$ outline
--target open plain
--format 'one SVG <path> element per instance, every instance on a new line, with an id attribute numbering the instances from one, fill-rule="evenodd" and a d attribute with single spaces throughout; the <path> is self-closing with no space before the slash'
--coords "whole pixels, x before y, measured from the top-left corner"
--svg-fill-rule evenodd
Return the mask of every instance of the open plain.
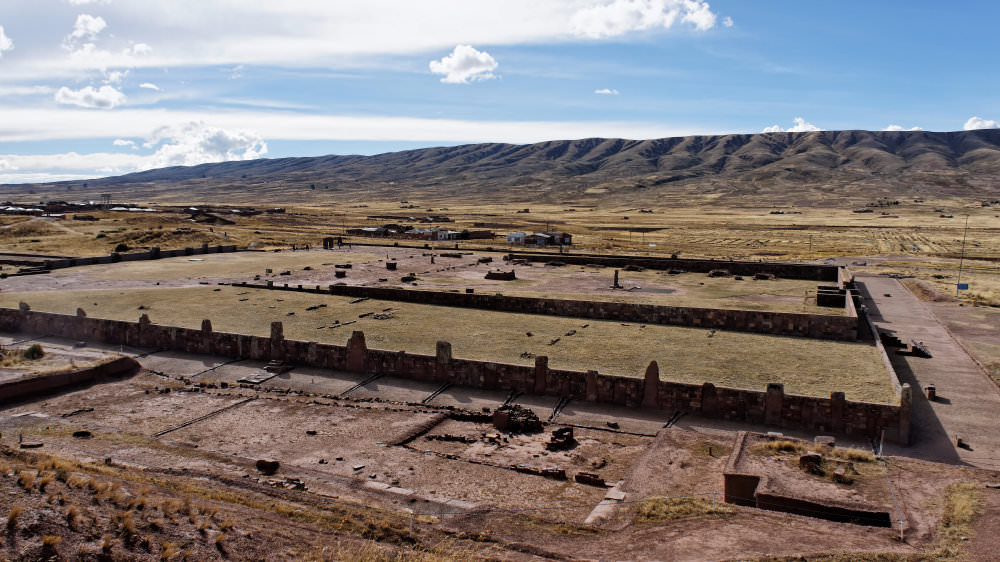
<path id="1" fill-rule="evenodd" d="M 324 558 L 408 556 L 426 559 L 478 558 L 713 559 L 800 556 L 839 558 L 878 551 L 887 559 L 964 557 L 990 538 L 972 532 L 996 506 L 984 485 L 997 480 L 988 428 L 965 422 L 961 429 L 974 452 L 954 448 L 951 431 L 919 420 L 908 446 L 890 445 L 892 455 L 862 469 L 846 484 L 798 471 L 798 456 L 778 451 L 768 492 L 810 497 L 820 511 L 845 502 L 888 514 L 888 528 L 816 519 L 822 513 L 790 513 L 726 503 L 724 475 L 737 430 L 774 431 L 766 422 L 732 422 L 696 411 L 640 409 L 535 394 L 300 366 L 270 374 L 261 360 L 67 339 L 56 334 L 7 334 L 8 350 L 37 342 L 54 357 L 75 357 L 81 368 L 100 356 L 134 356 L 143 370 L 125 379 L 105 379 L 11 404 L 4 410 L 5 482 L 29 516 L 13 528 L 38 530 L 8 535 L 7 544 L 24 552 L 49 548 L 38 541 L 72 505 L 84 512 L 58 549 L 126 556 L 186 551 L 193 556 Z M 844 318 L 846 309 L 817 305 L 818 280 L 707 275 L 703 272 L 614 267 L 506 260 L 513 248 L 501 240 L 429 242 L 344 237 L 345 228 L 379 223 L 372 207 L 290 209 L 283 215 L 240 217 L 224 227 L 192 223 L 186 213 L 95 212 L 98 222 L 73 223 L 34 218 L 7 218 L 8 252 L 86 257 L 103 255 L 121 243 L 133 251 L 233 244 L 253 250 L 69 267 L 30 276 L 31 260 L 4 266 L 0 306 L 91 318 L 198 329 L 207 318 L 213 331 L 266 338 L 277 321 L 288 339 L 344 346 L 361 330 L 370 349 L 434 356 L 438 341 L 448 341 L 454 358 L 530 367 L 543 355 L 549 368 L 642 379 L 648 363 L 656 361 L 660 381 L 759 391 L 776 382 L 789 394 L 823 398 L 842 391 L 848 400 L 898 405 L 892 376 L 919 388 L 926 376 L 906 367 L 920 358 L 894 356 L 892 375 L 870 341 L 841 341 L 702 327 L 499 311 L 330 294 L 328 286 L 484 295 Z M 801 215 L 659 209 L 652 212 L 544 209 L 489 218 L 490 208 L 451 210 L 455 231 L 488 221 L 528 231 L 550 221 L 575 235 L 565 257 L 581 254 L 718 258 L 722 270 L 729 259 L 844 264 L 852 274 L 909 273 L 908 283 L 984 366 L 996 364 L 997 313 L 981 305 L 993 303 L 996 264 L 970 251 L 962 275 L 980 291 L 949 299 L 943 289 L 953 258 L 956 224 L 921 229 L 918 242 L 908 227 L 869 215 L 805 212 Z M 490 415 L 505 403 L 533 409 L 545 425 L 542 433 L 506 433 L 493 428 Z M 972 544 L 953 537 L 955 502 L 970 502 L 980 517 L 961 523 Z M 988 245 L 996 231 L 986 208 L 972 212 L 970 230 Z M 861 435 L 838 437 L 838 450 L 869 451 L 873 440 Z M 567 450 L 548 450 L 554 430 L 573 429 L 574 444 Z M 783 434 L 808 441 L 821 431 L 785 427 Z M 276 459 L 281 467 L 273 476 L 258 471 L 258 459 Z M 17 475 L 57 476 L 42 489 Z M 45 444 L 39 452 L 20 449 L 12 437 Z M 980 392 L 997 393 L 984 373 L 975 373 Z M 489 271 L 515 272 L 511 282 L 484 279 Z M 14 379 L 45 370 L 12 364 Z M 821 496 L 815 478 L 845 499 Z M 321 250 L 324 237 L 340 237 L 345 244 Z M 914 412 L 931 414 L 919 394 Z M 922 222 L 914 208 L 905 224 Z"/>

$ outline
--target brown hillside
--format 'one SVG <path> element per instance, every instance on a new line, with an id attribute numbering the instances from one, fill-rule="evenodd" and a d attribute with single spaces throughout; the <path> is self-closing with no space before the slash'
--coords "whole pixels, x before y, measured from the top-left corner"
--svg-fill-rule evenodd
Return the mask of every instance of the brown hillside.
<path id="1" fill-rule="evenodd" d="M 236 203 L 318 203 L 376 198 L 420 198 L 424 200 L 462 197 L 465 202 L 598 202 L 604 199 L 640 204 L 681 202 L 705 194 L 730 204 L 830 204 L 847 200 L 868 201 L 878 197 L 993 198 L 1000 192 L 1000 129 L 956 132 L 908 132 L 836 131 L 700 136 L 646 140 L 598 139 L 551 141 L 529 145 L 481 144 L 422 149 L 367 156 L 333 156 L 252 160 L 159 169 L 115 177 L 75 182 L 0 187 L 0 196 L 7 198 L 76 199 L 110 192 L 132 200 L 231 202 Z"/>

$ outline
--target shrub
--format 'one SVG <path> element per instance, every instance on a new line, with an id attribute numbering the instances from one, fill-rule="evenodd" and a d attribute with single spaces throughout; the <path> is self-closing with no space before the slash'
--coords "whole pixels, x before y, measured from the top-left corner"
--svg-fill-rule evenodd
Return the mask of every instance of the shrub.
<path id="1" fill-rule="evenodd" d="M 760 445 L 760 448 L 771 453 L 788 452 L 799 452 L 805 450 L 805 445 L 801 442 L 790 440 L 775 440 Z"/>
<path id="2" fill-rule="evenodd" d="M 27 491 L 31 491 L 33 487 L 37 475 L 33 472 L 24 471 L 20 471 L 18 475 L 18 484 Z"/>
<path id="3" fill-rule="evenodd" d="M 161 560 L 168 560 L 178 555 L 179 554 L 178 547 L 173 543 L 169 542 L 161 543 L 161 554 L 160 556 Z"/>
<path id="4" fill-rule="evenodd" d="M 14 505 L 9 511 L 7 521 L 7 525 L 8 529 L 15 529 L 20 518 L 24 511 L 22 507 L 18 505 Z"/>
<path id="5" fill-rule="evenodd" d="M 861 462 L 873 462 L 876 460 L 873 454 L 863 450 L 852 448 L 847 448 L 849 449 L 837 451 L 838 456 L 847 460 Z"/>
<path id="6" fill-rule="evenodd" d="M 47 486 L 54 480 L 54 476 L 51 474 L 44 474 L 38 481 L 38 488 L 39 492 L 44 492 Z"/>
<path id="7" fill-rule="evenodd" d="M 117 542 L 118 541 L 109 535 L 105 535 L 103 539 L 101 547 L 103 553 L 110 553 L 113 549 Z"/>
<path id="8" fill-rule="evenodd" d="M 36 343 L 32 345 L 26 350 L 22 354 L 25 359 L 30 360 L 34 360 L 42 358 L 45 354 L 42 346 Z"/>
<path id="9" fill-rule="evenodd" d="M 119 243 L 114 249 L 114 252 L 119 253 L 126 252 L 130 249 L 127 245 L 123 243 Z"/>
<path id="10" fill-rule="evenodd" d="M 80 517 L 80 513 L 78 508 L 74 505 L 70 505 L 65 514 L 68 526 L 71 530 L 75 531 L 79 530 Z"/>
<path id="11" fill-rule="evenodd" d="M 43 553 L 49 556 L 55 555 L 55 550 L 56 546 L 61 543 L 62 539 L 61 537 L 53 535 L 43 535 L 42 538 L 42 547 Z"/>

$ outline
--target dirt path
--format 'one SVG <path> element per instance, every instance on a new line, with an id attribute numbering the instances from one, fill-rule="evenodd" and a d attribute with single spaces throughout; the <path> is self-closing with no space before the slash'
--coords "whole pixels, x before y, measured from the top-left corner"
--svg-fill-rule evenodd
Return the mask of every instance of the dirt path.
<path id="1" fill-rule="evenodd" d="M 996 432 L 996 417 L 1000 411 L 1000 392 L 974 361 L 921 301 L 896 279 L 872 276 L 857 276 L 873 321 L 881 329 L 892 332 L 905 342 L 916 340 L 925 344 L 934 357 L 926 358 L 892 355 L 893 362 L 901 381 L 914 387 L 912 446 L 908 448 L 888 447 L 888 454 L 919 457 L 946 462 L 963 462 L 983 468 L 1000 469 L 1000 432 Z M 936 386 L 938 399 L 932 403 L 925 399 L 922 390 L 932 384 Z M 955 435 L 960 435 L 969 446 L 960 449 L 954 446 Z"/>

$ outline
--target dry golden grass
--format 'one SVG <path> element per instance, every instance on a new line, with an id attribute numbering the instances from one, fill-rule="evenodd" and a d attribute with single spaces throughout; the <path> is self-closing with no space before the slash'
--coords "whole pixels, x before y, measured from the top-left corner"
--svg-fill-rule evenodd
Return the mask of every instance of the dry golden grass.
<path id="1" fill-rule="evenodd" d="M 18 473 L 17 483 L 26 491 L 31 492 L 33 489 L 37 474 L 37 473 L 33 471 L 23 470 Z"/>
<path id="2" fill-rule="evenodd" d="M 412 547 L 406 548 L 392 547 L 372 541 L 345 543 L 339 543 L 334 546 L 316 546 L 296 554 L 297 558 L 305 562 L 454 562 L 490 560 L 496 559 L 493 555 L 498 549 L 478 544 L 463 543 L 453 540 L 445 540 L 431 547 Z"/>
<path id="3" fill-rule="evenodd" d="M 16 528 L 21 516 L 24 512 L 24 508 L 18 505 L 13 505 L 8 512 L 7 521 L 7 528 L 12 529 Z"/>
<path id="4" fill-rule="evenodd" d="M 715 502 L 710 498 L 693 497 L 685 498 L 675 498 L 653 497 L 645 500 L 638 505 L 636 515 L 636 520 L 645 523 L 651 523 L 668 521 L 708 515 L 725 515 L 735 513 L 736 509 L 732 506 L 723 502 L 721 497 Z"/>
<path id="5" fill-rule="evenodd" d="M 967 540 L 972 537 L 972 525 L 976 517 L 981 513 L 983 500 L 980 485 L 968 482 L 951 483 L 945 490 L 944 497 L 944 504 L 938 534 L 939 547 L 937 552 L 943 560 L 954 560 L 961 559 L 964 555 Z"/>
<path id="6" fill-rule="evenodd" d="M 775 454 L 788 453 L 801 454 L 811 450 L 820 450 L 807 442 L 792 440 L 774 440 L 754 446 L 754 452 L 765 454 Z M 866 451 L 854 448 L 842 448 L 836 447 L 832 449 L 825 449 L 821 451 L 823 455 L 834 457 L 840 459 L 854 462 L 871 463 L 877 460 L 874 455 Z"/>
<path id="7" fill-rule="evenodd" d="M 283 321 L 285 338 L 344 345 L 353 330 L 364 330 L 369 348 L 434 355 L 437 340 L 450 341 L 456 357 L 529 365 L 533 364 L 533 356 L 548 356 L 550 368 L 585 371 L 595 369 L 605 374 L 640 377 L 651 360 L 659 362 L 662 379 L 699 384 L 710 381 L 718 386 L 763 390 L 770 382 L 783 382 L 788 393 L 827 397 L 833 391 L 844 391 L 848 399 L 890 403 L 896 396 L 874 347 L 867 344 L 721 331 L 709 336 L 708 329 L 636 324 L 474 310 L 374 300 L 350 305 L 352 298 L 290 292 L 242 289 L 238 287 L 200 288 L 40 292 L 31 294 L 0 294 L 0 306 L 13 306 L 25 299 L 34 309 L 72 315 L 81 306 L 93 317 L 133 321 L 146 312 L 154 323 L 200 329 L 202 318 L 210 317 L 214 330 L 268 336 L 271 321 Z M 392 308 L 393 320 L 359 319 L 359 315 Z M 355 321 L 349 327 L 317 329 L 335 322 Z M 321 303 L 328 306 L 311 312 L 304 308 Z"/>

